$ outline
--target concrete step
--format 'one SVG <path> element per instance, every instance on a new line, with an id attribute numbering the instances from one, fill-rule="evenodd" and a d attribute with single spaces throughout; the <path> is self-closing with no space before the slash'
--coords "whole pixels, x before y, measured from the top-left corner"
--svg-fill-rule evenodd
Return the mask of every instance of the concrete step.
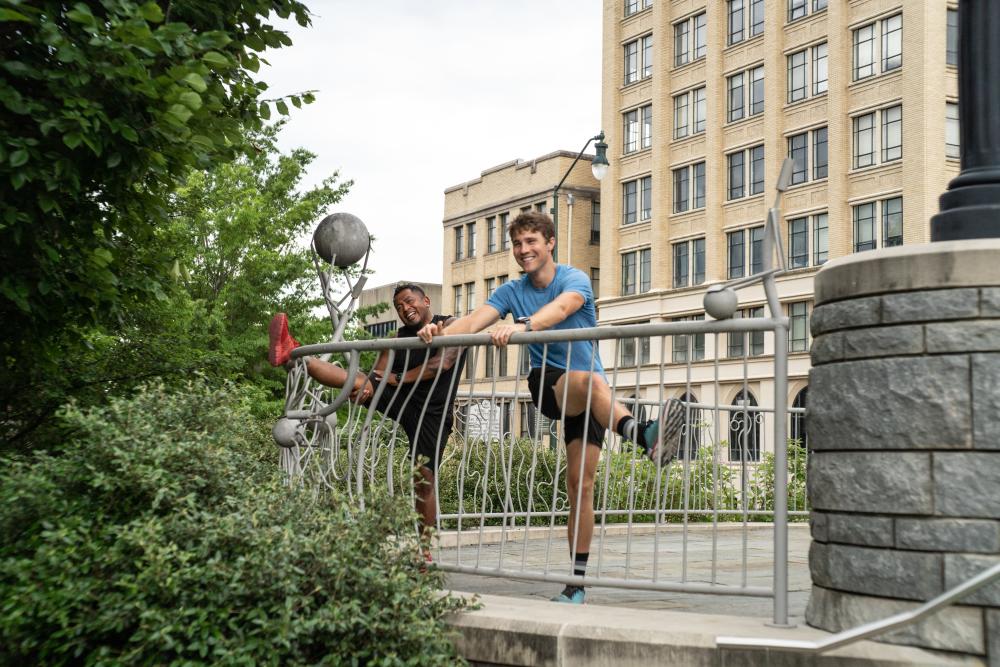
<path id="1" fill-rule="evenodd" d="M 829 634 L 803 625 L 791 629 L 768 627 L 766 619 L 733 616 L 645 610 L 593 605 L 578 606 L 498 596 L 452 592 L 478 602 L 479 609 L 452 614 L 447 620 L 457 633 L 456 642 L 460 653 L 474 665 L 577 667 L 601 666 L 628 667 L 652 667 L 660 665 L 678 665 L 695 667 L 792 666 L 892 665 L 981 666 L 986 664 L 982 658 L 928 651 L 910 647 L 865 641 L 817 656 L 791 652 L 722 650 L 716 647 L 715 638 L 719 636 L 778 637 L 813 641 Z"/>

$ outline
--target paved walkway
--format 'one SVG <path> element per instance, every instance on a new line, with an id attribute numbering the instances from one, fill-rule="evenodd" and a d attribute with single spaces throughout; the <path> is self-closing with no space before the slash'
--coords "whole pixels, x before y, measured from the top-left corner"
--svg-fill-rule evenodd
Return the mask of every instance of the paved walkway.
<path id="1" fill-rule="evenodd" d="M 712 552 L 716 553 L 715 584 L 771 587 L 773 575 L 773 527 L 767 524 L 749 524 L 745 531 L 741 524 L 721 524 L 713 547 L 711 525 L 698 524 L 689 526 L 686 539 L 687 557 L 686 581 L 702 583 L 713 583 Z M 629 579 L 652 581 L 654 571 L 653 553 L 657 552 L 656 581 L 674 582 L 681 581 L 684 535 L 680 525 L 670 524 L 655 532 L 625 534 L 623 525 L 604 536 L 600 570 L 603 576 L 621 578 L 625 576 L 626 553 L 629 560 Z M 662 592 L 594 586 L 588 589 L 587 604 L 761 617 L 771 617 L 773 599 L 762 597 Z M 503 569 L 519 569 L 523 560 L 526 572 L 542 572 L 548 556 L 551 572 L 568 573 L 568 557 L 564 530 L 549 543 L 547 530 L 533 529 L 534 534 L 525 542 L 522 535 L 507 538 L 503 550 Z M 450 572 L 446 578 L 451 590 L 545 600 L 558 593 L 562 584 Z M 810 582 L 807 557 L 810 540 L 808 525 L 803 523 L 789 526 L 789 614 L 793 622 L 801 622 L 809 596 Z M 475 543 L 461 546 L 461 565 L 475 565 L 478 554 L 480 567 L 497 568 L 500 556 L 499 533 L 490 534 L 493 544 L 484 544 L 480 552 Z M 444 546 L 434 555 L 441 564 L 459 563 L 459 549 L 445 537 Z M 598 553 L 602 551 L 600 536 L 595 532 L 588 572 L 596 572 Z"/>

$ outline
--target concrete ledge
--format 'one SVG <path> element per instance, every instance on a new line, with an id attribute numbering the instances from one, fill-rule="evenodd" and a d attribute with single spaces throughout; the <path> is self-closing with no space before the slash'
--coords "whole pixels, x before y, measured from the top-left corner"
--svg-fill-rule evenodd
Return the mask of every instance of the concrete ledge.
<path id="1" fill-rule="evenodd" d="M 473 664 L 488 665 L 590 666 L 603 665 L 649 667 L 653 665 L 717 666 L 758 665 L 791 666 L 822 665 L 909 665 L 980 666 L 986 664 L 981 659 L 894 645 L 865 641 L 817 656 L 786 652 L 721 650 L 714 645 L 716 636 L 777 637 L 812 641 L 829 635 L 825 632 L 804 626 L 788 629 L 765 626 L 766 619 L 620 608 L 592 605 L 576 606 L 495 596 L 478 596 L 481 609 L 452 614 L 447 621 L 457 633 L 455 641 L 460 653 Z M 471 594 L 454 593 L 471 599 Z"/>
<path id="2" fill-rule="evenodd" d="M 830 261 L 817 274 L 815 280 L 815 306 L 842 299 L 896 292 L 967 287 L 987 287 L 1000 285 L 1000 239 L 976 239 L 968 241 L 954 241 L 896 247 L 853 254 Z"/>

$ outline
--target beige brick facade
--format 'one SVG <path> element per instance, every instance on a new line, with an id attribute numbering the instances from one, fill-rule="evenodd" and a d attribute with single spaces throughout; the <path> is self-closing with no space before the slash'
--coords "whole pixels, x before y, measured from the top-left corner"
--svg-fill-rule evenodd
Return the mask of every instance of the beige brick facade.
<path id="1" fill-rule="evenodd" d="M 655 322 L 703 314 L 701 299 L 707 285 L 730 278 L 727 233 L 763 225 L 782 161 L 789 153 L 790 137 L 804 134 L 809 162 L 806 181 L 789 188 L 781 205 L 784 252 L 788 256 L 790 220 L 807 230 L 806 263 L 778 280 L 782 303 L 811 301 L 816 263 L 814 226 L 826 213 L 829 260 L 855 251 L 855 206 L 875 202 L 872 225 L 861 215 L 863 229 L 874 228 L 876 247 L 883 247 L 883 207 L 893 222 L 897 197 L 902 197 L 902 243 L 928 243 L 930 218 L 938 209 L 936 199 L 959 169 L 958 159 L 946 157 L 946 102 L 957 101 L 956 69 L 945 62 L 948 3 L 938 0 L 765 0 L 762 4 L 721 0 L 604 0 L 602 125 L 608 137 L 610 170 L 601 184 L 602 220 L 600 323 Z M 751 169 L 742 170 L 748 196 L 730 197 L 729 153 L 763 145 L 763 193 L 749 194 Z M 689 266 L 687 284 L 675 287 L 674 244 L 704 238 L 704 281 L 692 286 L 694 267 Z M 647 292 L 623 295 L 622 255 L 645 248 L 650 250 L 650 278 Z M 626 221 L 624 183 L 651 176 L 652 192 L 650 219 Z M 694 183 L 689 184 L 687 211 L 674 192 L 674 170 L 704 162 L 704 206 L 694 206 Z M 771 404 L 770 358 L 774 342 L 766 340 L 764 354 L 749 362 L 750 388 L 761 402 Z M 855 166 L 854 118 L 873 112 L 874 166 Z M 706 337 L 704 361 L 694 364 L 694 392 L 699 400 L 712 401 L 713 339 Z M 742 375 L 742 359 L 726 361 L 726 337 L 720 337 L 722 389 L 717 399 L 728 403 L 739 389 L 734 380 Z M 874 64 L 872 76 L 855 77 L 855 29 L 871 30 Z M 646 140 L 640 120 L 636 150 L 627 150 L 626 113 L 649 106 L 652 112 L 651 137 Z M 791 354 L 789 404 L 805 385 L 809 364 L 807 348 Z M 884 142 L 883 116 L 892 128 L 897 105 L 901 108 L 901 156 L 882 155 L 881 147 L 895 148 L 893 137 Z M 730 77 L 743 72 L 743 118 L 730 120 Z M 813 139 L 827 128 L 827 175 L 816 178 Z M 763 111 L 751 114 L 751 71 L 763 67 Z M 684 368 L 667 366 L 667 396 L 683 394 Z M 743 39 L 730 44 L 730 12 L 743 5 Z M 804 62 L 804 98 L 790 102 L 790 88 L 802 90 L 789 71 L 790 64 Z M 687 93 L 687 135 L 676 127 L 675 97 Z M 763 291 L 756 287 L 739 291 L 741 307 L 764 305 Z M 704 130 L 695 126 L 694 90 L 704 88 Z M 751 36 L 751 8 L 763 7 L 763 33 Z M 684 24 L 689 28 L 686 63 L 675 50 Z M 881 58 L 892 54 L 901 23 L 901 66 Z M 749 274 L 750 231 L 744 231 L 744 260 Z M 694 30 L 704 24 L 703 52 L 697 51 Z M 826 91 L 821 88 L 824 49 L 827 74 Z M 659 364 L 659 351 L 654 344 L 649 367 Z M 652 58 L 644 58 L 647 37 L 651 39 Z M 609 352 L 601 352 L 607 367 L 614 361 Z M 634 68 L 629 47 L 636 44 Z"/>

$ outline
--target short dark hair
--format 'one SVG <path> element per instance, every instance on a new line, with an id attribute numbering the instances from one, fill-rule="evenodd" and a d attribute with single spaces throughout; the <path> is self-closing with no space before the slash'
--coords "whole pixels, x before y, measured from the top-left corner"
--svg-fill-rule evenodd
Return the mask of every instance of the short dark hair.
<path id="1" fill-rule="evenodd" d="M 552 219 L 545 213 L 533 211 L 521 213 L 510 225 L 509 230 L 509 237 L 513 242 L 515 233 L 527 231 L 540 232 L 547 242 L 555 237 L 555 228 Z"/>
<path id="2" fill-rule="evenodd" d="M 402 291 L 409 290 L 413 291 L 426 298 L 426 293 L 420 286 L 413 283 L 401 282 L 396 285 L 393 294 L 393 301 Z"/>

